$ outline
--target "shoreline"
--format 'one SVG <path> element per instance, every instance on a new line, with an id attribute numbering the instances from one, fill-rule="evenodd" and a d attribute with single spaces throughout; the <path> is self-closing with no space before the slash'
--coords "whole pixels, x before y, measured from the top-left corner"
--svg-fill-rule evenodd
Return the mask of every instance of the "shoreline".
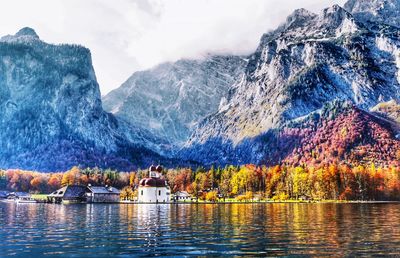
<path id="1" fill-rule="evenodd" d="M 396 201 L 397 200 L 385 200 L 381 201 L 375 200 L 319 200 L 267 200 L 239 201 L 232 199 L 228 199 L 224 201 L 223 200 L 214 202 L 201 200 L 195 201 L 197 200 L 177 201 L 172 201 L 164 203 L 157 203 L 160 204 L 260 204 L 287 203 L 285 204 L 291 203 L 314 204 L 325 204 L 329 203 L 338 204 L 373 204 L 400 203 L 400 200 Z M 46 194 L 33 194 L 32 197 L 34 199 L 39 203 L 44 203 L 45 198 Z M 121 202 L 116 202 L 113 204 L 157 204 L 155 203 L 140 203 L 136 201 L 124 200 L 119 201 Z"/>
<path id="2" fill-rule="evenodd" d="M 111 202 L 87 202 L 65 203 L 56 203 L 46 202 L 40 199 L 33 199 L 37 202 L 29 204 L 114 204 L 137 205 L 190 205 L 194 204 L 199 205 L 220 205 L 243 204 L 400 204 L 400 201 L 360 201 L 356 200 L 350 201 L 326 200 L 320 201 L 298 201 L 294 200 L 282 201 L 231 201 L 209 202 L 203 201 L 195 202 L 197 201 L 175 202 L 156 203 L 144 202 L 129 201 Z M 14 203 L 14 201 L 3 199 L 0 202 L 5 203 Z M 22 204 L 27 204 L 25 203 L 19 203 Z"/>
<path id="3" fill-rule="evenodd" d="M 314 201 L 296 201 L 291 200 L 289 201 L 246 201 L 238 202 L 240 201 L 234 202 L 236 201 L 216 202 L 206 202 L 202 201 L 196 202 L 197 201 L 179 202 L 154 203 L 147 203 L 131 201 L 122 201 L 118 203 L 123 204 L 160 204 L 158 205 L 167 204 L 175 204 L 179 205 L 184 204 L 213 204 L 217 205 L 228 204 L 280 204 L 288 204 L 292 203 L 297 204 L 381 204 L 400 203 L 400 201 L 338 201 L 334 200 Z"/>

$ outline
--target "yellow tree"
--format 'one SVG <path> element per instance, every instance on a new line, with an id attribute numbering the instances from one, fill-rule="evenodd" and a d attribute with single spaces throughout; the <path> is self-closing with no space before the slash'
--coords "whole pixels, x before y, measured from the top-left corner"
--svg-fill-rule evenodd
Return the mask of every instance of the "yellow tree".
<path id="1" fill-rule="evenodd" d="M 240 179 L 238 173 L 237 173 L 233 175 L 230 181 L 230 184 L 232 188 L 232 195 L 237 195 L 239 193 L 240 187 Z"/>
<path id="2" fill-rule="evenodd" d="M 213 202 L 217 201 L 218 197 L 217 192 L 215 191 L 211 191 L 207 193 L 206 196 L 206 200 L 209 201 Z"/>
<path id="3" fill-rule="evenodd" d="M 297 199 L 302 195 L 308 195 L 307 192 L 309 188 L 308 185 L 308 173 L 301 167 L 296 167 L 295 169 L 294 167 L 293 178 L 293 194 L 296 199 Z"/>
<path id="4" fill-rule="evenodd" d="M 197 172 L 195 178 L 194 182 L 191 185 L 191 189 L 197 200 L 198 200 L 199 194 L 201 190 L 206 190 L 207 185 L 208 187 L 208 182 L 206 174 L 203 172 Z"/>
<path id="5" fill-rule="evenodd" d="M 129 176 L 129 184 L 132 188 L 135 184 L 136 180 L 136 174 L 135 172 L 131 172 Z"/>
<path id="6" fill-rule="evenodd" d="M 63 175 L 61 183 L 62 186 L 73 185 L 77 183 L 78 183 L 78 178 L 80 174 L 80 171 L 78 167 L 74 166 L 74 167 Z"/>
<path id="7" fill-rule="evenodd" d="M 136 199 L 137 195 L 137 191 L 133 191 L 131 187 L 129 186 L 124 187 L 121 191 L 120 196 L 120 198 L 123 200 L 132 200 Z"/>

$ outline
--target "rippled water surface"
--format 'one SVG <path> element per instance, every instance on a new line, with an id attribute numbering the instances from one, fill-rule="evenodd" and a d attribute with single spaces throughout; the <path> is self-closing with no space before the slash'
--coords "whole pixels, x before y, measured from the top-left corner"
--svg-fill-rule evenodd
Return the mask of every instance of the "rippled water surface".
<path id="1" fill-rule="evenodd" d="M 285 256 L 290 255 L 313 256 L 326 256 L 331 254 L 335 256 L 386 255 L 400 255 L 400 204 L 224 204 L 215 205 L 211 204 L 151 205 L 145 204 L 135 205 L 119 204 L 111 205 L 96 204 L 90 205 L 18 204 L 12 203 L 0 203 L 0 257 L 11 256 L 29 257 L 54 256 L 66 257 L 153 256 L 159 255 L 168 256 L 229 256 L 236 255 Z"/>

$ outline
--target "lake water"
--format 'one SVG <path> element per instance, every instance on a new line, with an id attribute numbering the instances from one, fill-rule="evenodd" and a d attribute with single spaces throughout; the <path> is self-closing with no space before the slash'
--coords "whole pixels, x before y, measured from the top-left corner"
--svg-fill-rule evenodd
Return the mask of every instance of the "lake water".
<path id="1" fill-rule="evenodd" d="M 236 255 L 283 256 L 293 255 L 310 256 L 323 256 L 400 255 L 400 204 L 303 204 L 299 203 L 249 204 L 197 204 L 159 205 L 141 204 L 137 205 L 119 204 L 106 205 L 102 204 L 80 205 L 28 204 L 0 203 L 0 257 L 10 256 L 27 257 L 102 257 L 117 256 L 121 257 L 142 256 L 219 256 L 223 255 L 230 256 Z"/>

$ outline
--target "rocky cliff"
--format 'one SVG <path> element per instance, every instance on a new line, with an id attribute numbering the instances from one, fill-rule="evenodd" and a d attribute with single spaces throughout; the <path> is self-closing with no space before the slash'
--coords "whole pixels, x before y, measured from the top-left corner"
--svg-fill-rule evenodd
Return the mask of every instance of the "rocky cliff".
<path id="1" fill-rule="evenodd" d="M 82 46 L 74 45 L 53 45 L 42 42 L 32 28 L 24 28 L 16 34 L 3 37 L 0 42 L 0 168 L 18 168 L 44 170 L 65 170 L 75 165 L 126 168 L 131 167 L 134 160 L 140 163 L 142 159 L 142 149 L 129 143 L 119 131 L 119 125 L 117 121 L 112 115 L 105 112 L 102 108 L 99 88 L 92 65 L 90 51 Z"/>
<path id="2" fill-rule="evenodd" d="M 119 88 L 111 92 L 103 98 L 103 105 L 106 110 L 112 113 L 119 119 L 133 125 L 141 131 L 150 132 L 149 139 L 144 140 L 143 144 L 166 155 L 172 155 L 176 149 L 182 146 L 187 140 L 199 121 L 218 110 L 220 104 L 226 100 L 231 85 L 242 77 L 247 62 L 244 58 L 236 56 L 209 56 L 201 60 L 182 60 L 172 63 L 166 63 L 159 65 L 152 69 L 135 73 Z M 158 139 L 154 142 L 151 138 Z"/>

